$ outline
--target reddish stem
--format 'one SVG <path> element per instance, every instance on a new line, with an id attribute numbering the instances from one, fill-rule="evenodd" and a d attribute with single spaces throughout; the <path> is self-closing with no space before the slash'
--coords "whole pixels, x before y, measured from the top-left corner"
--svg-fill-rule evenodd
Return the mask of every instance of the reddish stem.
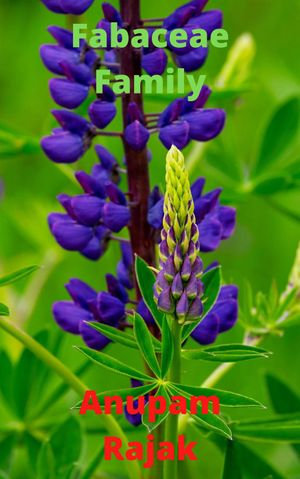
<path id="1" fill-rule="evenodd" d="M 131 204 L 131 222 L 129 228 L 131 241 L 133 252 L 142 257 L 148 264 L 155 265 L 155 250 L 154 233 L 147 221 L 148 203 L 150 187 L 147 152 L 146 148 L 141 151 L 134 151 L 123 138 L 126 159 L 128 184 Z M 130 41 L 128 46 L 120 50 L 121 73 L 127 75 L 131 80 L 131 93 L 122 96 L 123 125 L 125 129 L 126 123 L 126 116 L 129 103 L 134 102 L 138 105 L 143 115 L 143 101 L 142 94 L 133 93 L 133 83 L 134 75 L 141 75 L 141 51 L 131 48 Z M 127 27 L 130 36 L 133 30 L 142 26 L 142 22 L 140 16 L 140 0 L 120 0 L 120 8 L 122 18 Z M 136 285 L 137 297 L 140 298 L 140 293 Z"/>

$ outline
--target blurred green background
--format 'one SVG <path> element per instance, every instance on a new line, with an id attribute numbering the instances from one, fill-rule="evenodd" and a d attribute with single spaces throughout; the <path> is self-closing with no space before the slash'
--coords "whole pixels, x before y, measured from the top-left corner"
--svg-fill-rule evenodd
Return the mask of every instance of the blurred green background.
<path id="1" fill-rule="evenodd" d="M 118 247 L 114 244 L 98 263 L 90 262 L 77 254 L 62 251 L 49 233 L 46 220 L 47 214 L 52 211 L 61 211 L 54 197 L 61 192 L 77 194 L 79 189 L 66 173 L 48 160 L 41 151 L 35 154 L 12 154 L 4 148 L 0 150 L 0 177 L 3 184 L 0 205 L 0 275 L 31 264 L 44 266 L 36 275 L 12 288 L 2 289 L 0 299 L 10 306 L 12 318 L 33 334 L 46 326 L 55 334 L 58 329 L 52 318 L 51 307 L 53 301 L 67 297 L 64 286 L 70 277 L 80 277 L 99 290 L 104 287 L 104 273 L 113 272 L 119 255 Z M 229 162 L 233 161 L 240 173 L 240 189 L 246 183 L 247 175 L 258 153 L 262 135 L 275 109 L 288 98 L 299 95 L 299 51 L 300 47 L 299 24 L 300 7 L 299 0 L 242 0 L 210 0 L 208 8 L 221 8 L 224 13 L 224 27 L 229 31 L 230 47 L 237 37 L 246 32 L 253 34 L 257 50 L 252 69 L 249 90 L 241 94 L 239 99 L 221 105 L 228 109 L 227 127 L 216 145 Z M 300 188 L 282 189 L 270 194 L 236 194 L 231 185 L 230 175 L 225 177 L 215 163 L 219 160 L 216 155 L 209 161 L 210 150 L 214 145 L 209 146 L 193 169 L 192 177 L 207 176 L 207 187 L 224 186 L 224 197 L 237 207 L 237 228 L 234 237 L 223 243 L 217 253 L 206 255 L 206 264 L 217 258 L 222 264 L 225 281 L 236 282 L 242 289 L 246 278 L 255 291 L 268 291 L 274 278 L 282 291 L 285 287 L 299 239 L 299 220 L 278 210 L 278 205 L 299 216 Z M 53 42 L 46 30 L 47 25 L 54 24 L 64 25 L 65 18 L 50 12 L 37 0 L 1 0 L 0 5 L 0 131 L 0 148 L 2 148 L 2 124 L 24 135 L 37 138 L 49 132 L 53 124 L 49 110 L 55 107 L 49 95 L 47 83 L 50 75 L 43 66 L 39 56 L 39 44 Z M 269 405 L 264 379 L 265 371 L 271 371 L 300 393 L 299 329 L 294 327 L 287 330 L 284 337 L 269 338 L 264 346 L 275 353 L 271 360 L 236 365 L 220 384 L 224 388 L 251 395 Z M 260 446 L 259 450 L 288 478 L 298 478 L 296 453 L 285 445 Z M 200 477 L 219 478 L 223 458 L 212 445 L 204 440 L 201 457 L 197 464 Z M 153 157 L 150 168 L 152 186 L 163 182 L 165 150 L 155 137 L 149 142 Z M 174 0 L 166 2 L 141 0 L 143 17 L 162 17 L 184 2 Z M 97 369 L 89 373 L 86 380 L 98 390 L 127 384 L 125 380 Z M 227 51 L 212 49 L 202 72 L 208 74 L 208 83 L 212 84 L 226 59 Z M 81 360 L 71 346 L 81 341 L 69 336 L 64 339 L 61 355 L 67 364 L 74 366 Z M 198 385 L 214 367 L 205 364 L 200 371 L 195 363 L 185 368 L 186 380 Z M 0 331 L 0 345 L 6 348 L 12 358 L 17 358 L 21 346 Z M 49 411 L 53 420 L 59 421 L 74 399 L 72 395 Z M 19 456 L 12 478 L 31 478 L 23 457 Z M 134 364 L 135 354 L 116 346 L 109 346 L 110 352 Z M 87 14 L 87 21 L 93 26 L 101 15 L 100 4 L 97 0 Z M 150 111 L 161 111 L 167 104 L 162 100 L 146 99 L 145 110 Z M 110 148 L 121 161 L 122 157 L 121 143 L 105 138 L 102 144 Z M 75 167 L 88 171 L 96 157 L 90 151 Z M 221 341 L 241 340 L 242 330 L 238 325 L 234 330 L 222 336 Z M 97 449 L 101 438 L 96 435 L 90 439 Z M 6 412 L 0 408 L 0 418 Z M 191 146 L 184 152 L 188 156 Z"/>

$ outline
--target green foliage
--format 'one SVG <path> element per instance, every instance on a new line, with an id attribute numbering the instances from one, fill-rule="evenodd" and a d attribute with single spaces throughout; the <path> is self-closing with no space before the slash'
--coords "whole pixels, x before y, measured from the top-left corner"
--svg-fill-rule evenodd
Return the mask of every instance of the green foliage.
<path id="1" fill-rule="evenodd" d="M 182 353 L 183 357 L 187 359 L 194 360 L 203 360 L 217 362 L 234 362 L 243 361 L 251 359 L 268 358 L 272 353 L 265 350 L 265 349 L 247 345 L 241 344 L 222 344 L 224 345 L 214 346 L 202 349 L 184 349 Z"/>
<path id="2" fill-rule="evenodd" d="M 300 413 L 292 415 L 288 415 L 278 416 L 264 420 L 241 421 L 235 425 L 232 426 L 234 437 L 245 440 L 261 441 L 266 442 L 275 442 L 300 443 Z"/>
<path id="3" fill-rule="evenodd" d="M 150 368 L 156 376 L 160 377 L 162 374 L 161 369 L 158 363 L 155 353 L 152 340 L 151 338 L 151 334 L 143 318 L 137 313 L 135 313 L 134 320 L 134 331 L 137 342 L 142 355 Z"/>
<path id="4" fill-rule="evenodd" d="M 164 378 L 168 372 L 169 369 L 173 358 L 174 350 L 174 345 L 172 336 L 167 317 L 165 317 L 163 321 L 162 330 L 162 341 L 161 356 L 162 354 L 161 361 L 161 372 L 162 378 Z"/>
<path id="5" fill-rule="evenodd" d="M 9 156 L 16 156 L 20 154 L 32 154 L 36 153 L 40 151 L 39 139 L 25 135 L 12 129 L 1 123 L 0 124 L 0 159 L 6 158 Z"/>
<path id="6" fill-rule="evenodd" d="M 147 264 L 143 259 L 136 255 L 135 264 L 135 270 L 138 283 L 141 292 L 144 300 L 146 304 L 153 316 L 160 329 L 161 329 L 164 315 L 161 311 L 159 311 L 154 300 L 153 293 L 153 288 L 155 281 L 155 276 Z"/>
<path id="7" fill-rule="evenodd" d="M 34 265 L 34 266 L 27 267 L 10 274 L 1 278 L 0 279 L 0 287 L 3 287 L 14 283 L 19 280 L 24 278 L 31 274 L 38 269 L 39 269 L 39 266 Z"/>
<path id="8" fill-rule="evenodd" d="M 142 417 L 142 420 L 143 424 L 147 429 L 149 433 L 150 433 L 160 425 L 166 419 L 169 414 L 169 407 L 171 402 L 170 399 L 168 392 L 165 386 L 161 385 L 158 389 L 155 395 L 156 396 L 160 396 L 164 398 L 166 403 L 166 409 L 163 414 L 157 415 L 156 418 L 155 422 L 150 422 L 149 419 L 149 408 L 148 404 L 145 408 L 145 411 Z"/>
<path id="9" fill-rule="evenodd" d="M 9 309 L 5 304 L 1 303 L 0 304 L 0 316 L 9 316 L 10 312 L 9 314 Z"/>

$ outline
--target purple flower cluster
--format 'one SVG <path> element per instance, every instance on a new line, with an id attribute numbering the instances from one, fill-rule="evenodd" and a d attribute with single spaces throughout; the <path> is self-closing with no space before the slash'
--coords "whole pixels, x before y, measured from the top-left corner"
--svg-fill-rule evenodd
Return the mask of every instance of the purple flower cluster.
<path id="1" fill-rule="evenodd" d="M 126 123 L 123 134 L 124 139 L 134 150 L 139 151 L 144 149 L 152 133 L 159 133 L 160 142 L 168 149 L 173 144 L 182 150 L 191 140 L 206 141 L 214 138 L 222 131 L 225 121 L 225 112 L 220 109 L 204 109 L 205 104 L 210 94 L 209 87 L 204 87 L 196 101 L 190 102 L 185 98 L 176 100 L 169 105 L 161 115 L 144 117 L 135 103 L 130 103 L 126 116 Z M 112 73 L 118 73 L 120 68 L 119 52 L 108 47 L 102 51 L 102 56 L 82 41 L 80 48 L 73 48 L 73 32 L 52 25 L 48 30 L 56 41 L 56 45 L 51 44 L 43 45 L 40 51 L 42 60 L 47 69 L 58 76 L 50 80 L 49 87 L 52 98 L 59 106 L 69 109 L 74 109 L 80 106 L 88 97 L 90 90 L 95 88 L 95 71 L 103 66 L 111 68 Z M 44 151 L 49 158 L 56 162 L 71 163 L 79 159 L 91 145 L 93 138 L 101 133 L 112 121 L 117 113 L 116 98 L 112 90 L 106 86 L 88 108 L 90 122 L 79 117 L 76 122 L 65 122 L 62 126 L 61 117 L 66 117 L 66 112 L 53 111 L 54 116 L 62 127 L 53 130 L 52 135 L 44 138 L 41 144 Z M 208 37 L 214 28 L 222 27 L 222 13 L 218 10 L 202 12 L 207 1 L 197 0 L 180 7 L 165 20 L 163 26 L 170 32 L 176 28 L 184 28 L 189 35 L 192 29 L 201 28 L 207 31 Z M 197 49 L 189 47 L 182 49 L 176 49 L 169 44 L 175 62 L 187 71 L 195 70 L 201 66 L 207 56 L 207 49 L 201 47 Z M 164 50 L 151 47 L 143 51 L 142 66 L 149 75 L 163 74 L 167 63 L 167 56 Z M 61 13 L 72 13 L 87 9 L 92 2 L 75 2 L 72 11 L 72 2 L 63 0 L 49 1 L 43 1 L 51 10 Z M 103 3 L 104 18 L 98 23 L 98 27 L 102 28 L 108 32 L 110 22 L 117 22 L 120 26 L 124 25 L 119 13 L 111 4 Z"/>

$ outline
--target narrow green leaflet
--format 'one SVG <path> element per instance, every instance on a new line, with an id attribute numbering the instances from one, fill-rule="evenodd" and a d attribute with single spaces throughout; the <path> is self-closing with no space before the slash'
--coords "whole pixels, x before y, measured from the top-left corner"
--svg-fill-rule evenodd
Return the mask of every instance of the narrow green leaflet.
<path id="1" fill-rule="evenodd" d="M 40 146 L 38 138 L 28 136 L 14 130 L 6 125 L 0 123 L 0 159 L 5 158 L 9 156 L 15 156 L 21 154 L 31 154 L 36 153 L 40 151 Z"/>
<path id="2" fill-rule="evenodd" d="M 6 401 L 6 404 L 12 407 L 12 389 L 13 369 L 13 365 L 10 358 L 4 349 L 0 353 L 0 391 L 3 397 Z"/>
<path id="3" fill-rule="evenodd" d="M 19 270 L 15 272 L 0 278 L 0 287 L 6 286 L 15 282 L 31 274 L 38 269 L 39 269 L 39 266 L 35 265 L 28 267 Z"/>
<path id="4" fill-rule="evenodd" d="M 119 330 L 111 326 L 102 323 L 94 322 L 89 322 L 89 325 L 111 340 L 123 345 L 137 350 L 139 349 L 138 345 L 134 336 L 127 333 Z M 160 342 L 152 335 L 151 337 L 155 350 L 160 351 L 161 347 Z"/>
<path id="5" fill-rule="evenodd" d="M 285 479 L 278 472 L 262 458 L 246 446 L 236 441 L 227 441 L 225 461 L 222 479 L 254 479 L 252 478 L 261 479 Z"/>
<path id="6" fill-rule="evenodd" d="M 102 445 L 100 449 L 87 467 L 85 471 L 81 474 L 80 478 L 83 479 L 92 479 L 92 478 L 100 464 L 101 463 L 104 456 L 104 449 Z"/>
<path id="7" fill-rule="evenodd" d="M 174 388 L 175 388 L 179 391 L 185 395 L 192 396 L 204 396 L 208 397 L 211 396 L 215 396 L 218 398 L 220 405 L 228 407 L 259 407 L 264 408 L 264 406 L 259 402 L 253 399 L 243 395 L 227 391 L 211 388 L 207 388 L 190 386 L 179 384 L 174 384 Z"/>
<path id="8" fill-rule="evenodd" d="M 228 426 L 219 415 L 214 414 L 210 412 L 207 414 L 201 414 L 200 412 L 196 415 L 191 415 L 195 422 L 195 424 L 215 432 L 230 439 L 232 438 L 232 434 L 230 429 Z M 181 395 L 189 401 L 191 395 L 185 392 L 185 391 L 173 386 L 169 384 L 168 389 L 171 395 Z"/>
<path id="9" fill-rule="evenodd" d="M 158 425 L 162 423 L 166 418 L 169 414 L 169 407 L 171 402 L 170 399 L 169 395 L 165 387 L 161 385 L 158 390 L 155 396 L 160 396 L 164 398 L 166 402 L 166 406 L 165 410 L 163 414 L 159 414 L 156 416 L 156 420 L 154 422 L 150 422 L 149 419 L 149 408 L 148 404 L 145 408 L 145 412 L 143 416 L 142 417 L 142 421 L 148 430 L 149 434 L 151 432 L 158 427 Z"/>
<path id="10" fill-rule="evenodd" d="M 300 413 L 286 417 L 286 415 L 280 416 L 263 421 L 262 420 L 256 421 L 242 421 L 232 426 L 234 437 L 247 440 L 269 442 L 277 442 L 300 443 Z"/>
<path id="11" fill-rule="evenodd" d="M 137 313 L 135 313 L 134 320 L 134 333 L 140 350 L 142 355 L 149 366 L 154 373 L 159 377 L 161 376 L 161 371 L 155 352 L 153 344 L 151 337 L 151 334 L 143 318 Z"/>
<path id="12" fill-rule="evenodd" d="M 0 303 L 0 316 L 9 316 L 10 313 L 8 307 L 2 303 Z"/>
<path id="13" fill-rule="evenodd" d="M 254 171 L 256 174 L 271 166 L 285 155 L 294 142 L 296 140 L 299 128 L 299 119 L 300 115 L 299 100 L 298 98 L 292 98 L 278 108 L 275 112 L 271 120 L 266 129 L 256 166 Z"/>
<path id="14" fill-rule="evenodd" d="M 133 388 L 120 389 L 116 390 L 102 392 L 97 394 L 98 401 L 101 407 L 104 403 L 105 397 L 120 396 L 125 404 L 127 396 L 132 396 L 134 399 L 140 396 L 143 396 L 151 392 L 155 387 L 157 383 L 153 381 L 152 383 L 146 385 Z M 80 401 L 74 405 L 72 409 L 78 409 L 81 407 L 82 401 Z"/>
<path id="15" fill-rule="evenodd" d="M 202 298 L 203 304 L 203 312 L 201 320 L 203 320 L 214 304 L 217 299 L 221 285 L 221 268 L 219 265 L 218 267 L 208 271 L 201 276 L 201 280 L 204 286 L 204 297 Z M 197 326 L 200 322 L 196 322 L 184 326 L 182 336 L 183 342 L 189 337 L 192 332 Z"/>
<path id="16" fill-rule="evenodd" d="M 276 413 L 283 414 L 296 413 L 300 411 L 300 397 L 291 389 L 287 385 L 274 375 L 270 373 L 266 375 L 266 381 L 268 389 L 270 399 Z"/>
<path id="17" fill-rule="evenodd" d="M 162 329 L 162 345 L 161 352 L 162 350 L 161 363 L 161 372 L 162 378 L 164 378 L 168 372 L 170 366 L 172 361 L 174 351 L 174 347 L 172 335 L 170 329 L 167 318 L 165 315 L 163 322 Z"/>
<path id="18" fill-rule="evenodd" d="M 13 434 L 10 434 L 0 439 L 0 469 L 7 470 L 10 468 L 12 462 L 13 456 L 15 449 L 17 440 L 17 436 Z"/>
<path id="19" fill-rule="evenodd" d="M 127 376 L 131 378 L 138 379 L 142 381 L 153 381 L 153 378 L 143 373 L 138 371 L 135 369 L 104 353 L 93 350 L 86 347 L 75 347 L 92 361 L 99 365 L 123 375 Z"/>
<path id="20" fill-rule="evenodd" d="M 186 359 L 195 360 L 204 360 L 216 362 L 235 362 L 253 359 L 268 358 L 272 353 L 265 350 L 261 348 L 252 347 L 247 345 L 239 344 L 229 344 L 227 345 L 223 345 L 202 349 L 191 349 L 183 350 L 182 354 Z"/>
<path id="21" fill-rule="evenodd" d="M 55 460 L 53 452 L 49 442 L 45 442 L 41 448 L 38 459 L 37 470 L 37 479 L 55 479 Z"/>
<path id="22" fill-rule="evenodd" d="M 243 479 L 241 468 L 239 461 L 239 459 L 236 452 L 235 443 L 234 441 L 229 441 L 228 439 L 226 446 L 225 459 L 223 472 L 222 479 Z"/>
<path id="23" fill-rule="evenodd" d="M 155 281 L 155 276 L 147 264 L 143 259 L 136 255 L 135 267 L 136 275 L 139 287 L 144 300 L 148 308 L 152 314 L 159 328 L 161 328 L 164 314 L 160 311 L 158 309 L 154 300 L 153 292 L 153 288 Z"/>

